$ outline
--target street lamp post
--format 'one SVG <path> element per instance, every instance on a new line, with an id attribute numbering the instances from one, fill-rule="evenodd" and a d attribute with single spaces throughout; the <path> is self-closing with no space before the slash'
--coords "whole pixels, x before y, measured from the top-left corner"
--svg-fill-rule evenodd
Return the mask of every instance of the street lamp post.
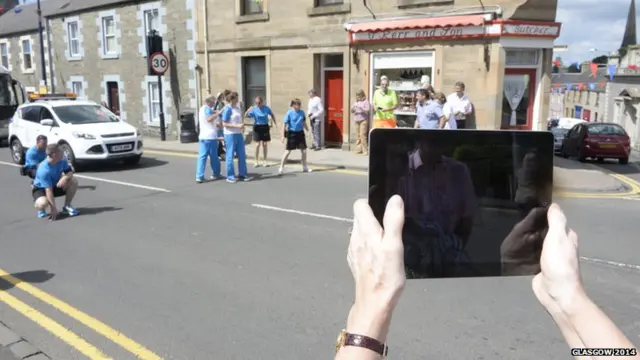
<path id="1" fill-rule="evenodd" d="M 39 33 L 40 48 L 42 75 L 42 79 L 46 87 L 47 85 L 47 79 L 46 66 L 45 55 L 44 36 L 43 32 L 44 32 L 42 21 L 41 1 L 37 0 L 38 29 Z"/>

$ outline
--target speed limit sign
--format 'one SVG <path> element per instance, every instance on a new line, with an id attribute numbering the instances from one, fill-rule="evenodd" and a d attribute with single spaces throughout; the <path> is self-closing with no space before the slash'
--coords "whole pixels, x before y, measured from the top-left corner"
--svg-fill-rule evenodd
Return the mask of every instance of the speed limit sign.
<path id="1" fill-rule="evenodd" d="M 150 58 L 150 62 L 151 70 L 157 75 L 164 75 L 168 69 L 169 65 L 169 61 L 167 57 L 164 53 L 158 52 L 152 54 Z"/>

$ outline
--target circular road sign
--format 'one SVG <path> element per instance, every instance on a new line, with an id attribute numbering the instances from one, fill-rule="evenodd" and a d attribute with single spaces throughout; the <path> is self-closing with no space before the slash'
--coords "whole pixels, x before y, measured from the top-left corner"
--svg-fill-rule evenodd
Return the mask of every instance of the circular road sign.
<path id="1" fill-rule="evenodd" d="M 150 60 L 151 69 L 155 74 L 160 75 L 164 75 L 168 69 L 169 65 L 169 61 L 167 57 L 164 53 L 158 52 L 152 54 Z"/>

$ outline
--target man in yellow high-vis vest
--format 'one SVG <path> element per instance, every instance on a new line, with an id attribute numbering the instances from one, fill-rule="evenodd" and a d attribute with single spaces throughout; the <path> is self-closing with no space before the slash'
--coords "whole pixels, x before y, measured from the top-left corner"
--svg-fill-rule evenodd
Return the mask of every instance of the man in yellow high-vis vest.
<path id="1" fill-rule="evenodd" d="M 397 127 L 397 122 L 395 116 L 394 111 L 398 106 L 398 99 L 395 91 L 388 88 L 389 82 L 387 76 L 382 76 L 380 80 L 380 88 L 375 91 L 373 97 L 372 101 L 375 111 L 374 115 L 373 128 L 393 128 Z"/>

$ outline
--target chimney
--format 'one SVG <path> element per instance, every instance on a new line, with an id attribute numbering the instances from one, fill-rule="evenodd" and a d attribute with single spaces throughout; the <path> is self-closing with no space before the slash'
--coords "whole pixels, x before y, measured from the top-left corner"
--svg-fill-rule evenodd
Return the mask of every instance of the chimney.
<path id="1" fill-rule="evenodd" d="M 585 61 L 581 63 L 580 69 L 581 73 L 589 73 L 590 75 L 591 71 L 590 68 L 591 62 L 587 61 Z"/>

